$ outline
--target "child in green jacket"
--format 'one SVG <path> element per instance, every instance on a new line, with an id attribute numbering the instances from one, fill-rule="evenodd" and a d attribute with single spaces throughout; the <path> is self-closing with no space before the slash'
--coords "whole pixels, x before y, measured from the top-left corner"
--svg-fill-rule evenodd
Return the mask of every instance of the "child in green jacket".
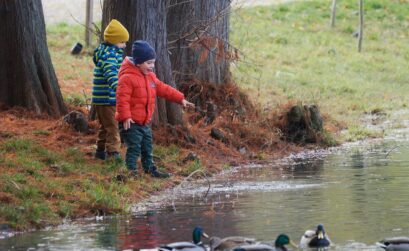
<path id="1" fill-rule="evenodd" d="M 104 42 L 99 45 L 95 50 L 93 60 L 95 67 L 93 73 L 94 77 L 93 79 L 92 104 L 96 110 L 97 117 L 100 123 L 100 127 L 98 132 L 97 147 L 95 158 L 103 160 L 107 157 L 120 158 L 119 152 L 121 143 L 118 128 L 118 124 L 115 119 L 116 103 L 116 92 L 118 81 L 118 72 L 123 60 L 123 50 L 126 46 L 126 43 L 129 39 L 129 34 L 126 28 L 118 21 L 114 19 L 108 24 L 104 32 Z"/>

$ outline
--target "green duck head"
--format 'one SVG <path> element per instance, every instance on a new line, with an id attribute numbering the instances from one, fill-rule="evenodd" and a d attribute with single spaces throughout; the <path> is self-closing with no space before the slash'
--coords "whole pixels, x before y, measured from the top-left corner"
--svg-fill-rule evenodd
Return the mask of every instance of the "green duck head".
<path id="1" fill-rule="evenodd" d="M 321 224 L 320 223 L 317 227 L 316 232 L 316 236 L 317 234 L 318 239 L 324 239 L 325 235 L 325 230 L 323 225 Z"/>
<path id="2" fill-rule="evenodd" d="M 193 236 L 193 243 L 196 244 L 200 244 L 201 242 L 201 238 L 202 236 L 206 238 L 210 237 L 205 233 L 204 233 L 202 228 L 198 226 L 199 227 L 195 227 L 192 234 Z"/>
<path id="3" fill-rule="evenodd" d="M 284 234 L 280 234 L 276 239 L 275 243 L 275 247 L 279 247 L 281 248 L 285 246 L 286 245 L 290 245 L 297 248 L 297 245 L 293 243 L 290 239 L 288 235 Z"/>

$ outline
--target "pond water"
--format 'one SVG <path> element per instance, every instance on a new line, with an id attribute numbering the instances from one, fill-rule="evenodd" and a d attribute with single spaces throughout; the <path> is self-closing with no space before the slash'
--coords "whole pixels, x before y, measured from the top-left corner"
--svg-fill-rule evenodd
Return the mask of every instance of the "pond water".
<path id="1" fill-rule="evenodd" d="M 319 153 L 310 153 L 294 156 L 263 166 L 253 165 L 234 169 L 211 179 L 211 187 L 209 191 L 206 180 L 202 182 L 186 182 L 184 187 L 168 191 L 163 195 L 152 198 L 150 202 L 135 206 L 135 212 L 132 216 L 85 220 L 63 225 L 57 228 L 21 234 L 0 241 L 0 250 L 119 250 L 145 248 L 151 248 L 160 244 L 183 240 L 190 241 L 192 229 L 196 226 L 201 226 L 208 235 L 224 236 L 239 235 L 253 237 L 263 241 L 273 240 L 279 233 L 286 233 L 297 243 L 306 229 L 312 229 L 319 223 L 323 224 L 335 245 L 330 250 L 382 250 L 374 244 L 385 237 L 400 236 L 409 236 L 409 141 L 406 135 L 406 130 L 400 130 L 392 138 L 352 145 Z"/>

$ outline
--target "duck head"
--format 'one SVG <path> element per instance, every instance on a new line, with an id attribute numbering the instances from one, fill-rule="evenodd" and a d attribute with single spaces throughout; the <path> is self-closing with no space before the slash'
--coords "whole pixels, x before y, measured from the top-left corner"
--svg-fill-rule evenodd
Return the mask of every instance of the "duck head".
<path id="1" fill-rule="evenodd" d="M 316 232 L 317 238 L 320 240 L 325 238 L 325 230 L 323 225 L 321 224 L 320 223 L 317 227 Z"/>
<path id="2" fill-rule="evenodd" d="M 193 239 L 193 243 L 196 244 L 200 244 L 201 242 L 201 238 L 202 236 L 206 238 L 210 237 L 204 232 L 202 228 L 198 226 L 199 227 L 195 227 L 192 234 Z"/>
<path id="3" fill-rule="evenodd" d="M 275 247 L 278 248 L 282 248 L 286 245 L 290 245 L 296 248 L 298 248 L 298 246 L 290 240 L 289 236 L 285 234 L 280 234 L 276 239 L 275 243 Z"/>

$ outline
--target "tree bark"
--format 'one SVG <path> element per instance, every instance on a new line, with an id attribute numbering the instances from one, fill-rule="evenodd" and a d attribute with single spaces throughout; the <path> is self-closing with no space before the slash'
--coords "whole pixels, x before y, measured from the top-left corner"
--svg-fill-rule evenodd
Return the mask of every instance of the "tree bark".
<path id="1" fill-rule="evenodd" d="M 47 46 L 45 25 L 41 0 L 0 0 L 0 89 L 0 103 L 10 107 L 19 106 L 24 107 L 39 114 L 46 113 L 52 116 L 58 117 L 66 113 L 66 109 L 56 77 Z"/>
<path id="2" fill-rule="evenodd" d="M 86 17 L 85 28 L 86 26 L 85 33 L 85 42 L 87 47 L 91 46 L 92 42 L 92 38 L 93 32 L 92 33 L 93 25 L 93 0 L 86 0 Z"/>
<path id="3" fill-rule="evenodd" d="M 131 55 L 132 43 L 135 40 L 146 40 L 152 45 L 156 52 L 157 56 L 155 70 L 159 79 L 175 88 L 176 86 L 172 77 L 171 66 L 168 52 L 167 43 L 166 15 L 167 1 L 159 0 L 140 1 L 130 0 L 105 0 L 103 8 L 102 27 L 102 31 L 113 17 L 120 21 L 128 30 L 130 34 L 130 41 L 126 49 L 127 55 Z M 182 124 L 182 111 L 180 105 L 168 102 L 160 98 L 157 101 L 156 111 L 153 120 L 154 125 L 170 123 L 171 124 Z"/>
<path id="4" fill-rule="evenodd" d="M 229 61 L 229 26 L 230 0 L 205 1 L 199 0 L 170 0 L 170 6 L 167 14 L 168 18 L 168 36 L 172 66 L 175 71 L 173 73 L 177 83 L 181 83 L 188 82 L 194 79 L 218 85 L 222 85 L 230 80 Z"/>
<path id="5" fill-rule="evenodd" d="M 336 15 L 336 6 L 337 0 L 333 0 L 332 2 L 331 15 L 331 21 L 330 25 L 331 27 L 335 27 Z"/>

